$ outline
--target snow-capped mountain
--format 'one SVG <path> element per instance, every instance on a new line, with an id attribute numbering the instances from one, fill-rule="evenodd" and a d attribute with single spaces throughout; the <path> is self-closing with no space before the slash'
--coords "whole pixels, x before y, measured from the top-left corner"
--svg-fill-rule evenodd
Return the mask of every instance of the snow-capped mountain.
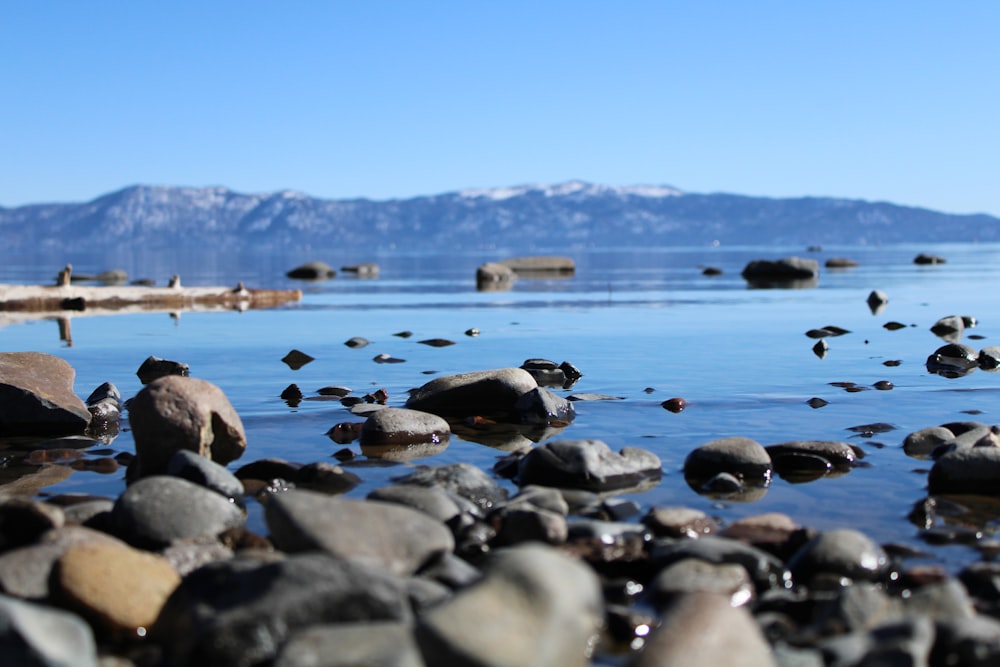
<path id="1" fill-rule="evenodd" d="M 726 244 L 876 244 L 901 242 L 1000 241 L 1000 219 L 986 215 L 955 215 L 880 202 L 814 197 L 787 199 L 689 193 L 667 186 L 612 186 L 573 181 L 567 183 L 467 190 L 400 200 L 323 200 L 292 191 L 247 195 L 219 187 L 132 186 L 85 203 L 32 205 L 0 210 L 0 229 L 5 250 L 39 250 L 108 245 L 115 247 L 230 250 L 311 247 L 450 250 L 502 247 L 514 251 L 590 247 Z"/>

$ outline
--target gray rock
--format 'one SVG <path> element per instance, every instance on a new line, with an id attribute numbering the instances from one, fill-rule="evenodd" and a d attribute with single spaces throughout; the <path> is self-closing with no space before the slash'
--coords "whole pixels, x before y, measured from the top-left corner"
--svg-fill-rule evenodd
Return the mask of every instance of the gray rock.
<path id="1" fill-rule="evenodd" d="M 136 448 L 136 461 L 138 476 L 162 474 L 174 453 L 179 450 L 190 450 L 222 464 L 238 459 L 246 449 L 246 438 L 242 422 L 221 389 L 205 380 L 178 376 L 166 376 L 150 383 L 132 399 L 129 409 L 130 423 Z"/>
<path id="2" fill-rule="evenodd" d="M 417 450 L 427 454 L 441 452 L 447 445 L 451 432 L 449 424 L 440 416 L 423 411 L 388 407 L 373 413 L 366 419 L 360 433 L 360 445 L 367 456 L 377 452 L 379 458 L 393 458 L 392 453 L 405 455 L 409 451 Z"/>
<path id="3" fill-rule="evenodd" d="M 911 589 L 909 596 L 903 599 L 905 609 L 909 614 L 926 616 L 936 621 L 956 621 L 964 618 L 969 620 L 978 614 L 974 604 L 962 582 L 957 579 L 949 577 L 940 581 L 927 584 Z"/>
<path id="4" fill-rule="evenodd" d="M 936 335 L 951 342 L 956 342 L 962 337 L 965 327 L 965 322 L 962 317 L 953 315 L 944 317 L 937 320 L 929 329 Z"/>
<path id="5" fill-rule="evenodd" d="M 166 474 L 184 479 L 216 492 L 227 498 L 235 500 L 242 499 L 244 490 L 242 482 L 223 466 L 196 453 L 188 450 L 179 450 L 172 456 L 167 465 Z"/>
<path id="6" fill-rule="evenodd" d="M 110 518 L 115 533 L 131 544 L 141 548 L 158 549 L 177 541 L 205 535 L 217 535 L 226 530 L 242 526 L 246 520 L 243 511 L 221 494 L 180 478 L 167 476 L 150 476 L 130 485 L 117 499 Z"/>
<path id="7" fill-rule="evenodd" d="M 569 423 L 575 418 L 575 409 L 570 401 L 554 394 L 550 391 L 541 387 L 537 387 L 522 395 L 516 402 L 514 408 L 521 423 L 527 424 Z"/>
<path id="8" fill-rule="evenodd" d="M 476 280 L 477 288 L 481 290 L 486 290 L 509 289 L 510 284 L 514 282 L 516 278 L 514 270 L 509 267 L 499 263 L 489 262 L 479 266 L 476 271 Z"/>
<path id="9" fill-rule="evenodd" d="M 835 578 L 846 577 L 852 580 L 871 581 L 880 577 L 888 568 L 888 557 L 882 548 L 861 532 L 851 529 L 836 529 L 821 532 L 797 551 L 787 563 L 796 582 L 807 584 L 825 576 Z"/>
<path id="10" fill-rule="evenodd" d="M 866 302 L 870 309 L 873 315 L 877 315 L 884 311 L 886 306 L 888 303 L 888 298 L 886 294 L 879 290 L 873 290 L 868 296 Z"/>
<path id="11" fill-rule="evenodd" d="M 190 370 L 188 364 L 171 360 L 164 359 L 151 355 L 143 361 L 136 373 L 142 384 L 146 385 L 159 378 L 173 375 L 178 376 L 186 377 L 190 375 Z"/>
<path id="12" fill-rule="evenodd" d="M 963 667 L 993 667 L 1000 663 L 1000 620 L 981 614 L 971 618 L 962 618 L 938 623 L 936 641 L 932 651 L 930 665 L 959 665 Z"/>
<path id="13" fill-rule="evenodd" d="M 424 662 L 414 638 L 412 628 L 407 624 L 392 622 L 375 622 L 363 624 L 320 625 L 306 628 L 293 634 L 282 647 L 274 662 L 273 667 L 370 667 L 425 667 Z"/>
<path id="14" fill-rule="evenodd" d="M 979 350 L 977 362 L 981 370 L 994 371 L 1000 369 L 1000 346 L 989 346 Z"/>
<path id="15" fill-rule="evenodd" d="M 650 583 L 648 597 L 653 604 L 661 606 L 671 601 L 677 596 L 694 592 L 707 592 L 726 596 L 733 607 L 748 604 L 755 596 L 754 585 L 744 567 L 734 563 L 711 563 L 695 558 L 684 558 L 670 564 L 658 573 Z"/>
<path id="16" fill-rule="evenodd" d="M 335 277 L 336 271 L 329 265 L 321 261 L 311 261 L 296 267 L 286 272 L 286 276 L 293 279 L 306 280 L 325 280 Z"/>
<path id="17" fill-rule="evenodd" d="M 507 491 L 498 482 L 476 466 L 466 463 L 457 463 L 437 466 L 422 466 L 407 475 L 392 479 L 397 483 L 427 486 L 438 486 L 458 496 L 469 500 L 482 510 L 488 510 L 507 500 Z"/>
<path id="18" fill-rule="evenodd" d="M 84 403 L 73 391 L 75 372 L 71 365 L 60 358 L 37 352 L 2 352 L 0 356 L 0 436 L 23 435 L 55 435 L 81 433 L 86 429 L 92 416 Z"/>
<path id="19" fill-rule="evenodd" d="M 661 537 L 688 538 L 692 539 L 712 534 L 718 531 L 719 527 L 718 522 L 700 510 L 683 507 L 656 507 L 651 509 L 643 519 L 643 523 L 657 536 Z"/>
<path id="20" fill-rule="evenodd" d="M 377 568 L 319 553 L 292 555 L 271 563 L 239 558 L 207 565 L 189 574 L 167 602 L 150 633 L 150 638 L 166 647 L 172 664 L 227 665 L 234 667 L 249 667 L 266 663 L 277 654 L 282 644 L 297 630 L 326 623 L 354 623 L 376 621 L 408 622 L 411 618 L 405 582 Z"/>
<path id="21" fill-rule="evenodd" d="M 517 275 L 539 273 L 552 273 L 571 274 L 575 272 L 575 263 L 571 258 L 559 256 L 525 256 L 503 260 L 497 263 L 512 269 Z"/>
<path id="22" fill-rule="evenodd" d="M 119 390 L 113 383 L 105 382 L 96 388 L 86 399 L 85 403 L 93 418 L 107 422 L 116 421 L 120 418 L 122 403 Z"/>
<path id="23" fill-rule="evenodd" d="M 938 348 L 927 359 L 925 363 L 928 372 L 951 378 L 964 376 L 978 368 L 978 353 L 971 347 L 957 343 L 950 343 Z"/>
<path id="24" fill-rule="evenodd" d="M 526 503 L 512 503 L 502 507 L 490 514 L 489 521 L 495 527 L 497 534 L 493 542 L 495 546 L 515 545 L 525 542 L 539 542 L 549 544 L 561 544 L 566 542 L 569 530 L 566 515 L 539 507 Z"/>
<path id="25" fill-rule="evenodd" d="M 378 276 L 380 272 L 380 268 L 377 263 L 369 262 L 342 266 L 340 270 L 346 273 L 351 273 L 363 278 L 374 278 Z"/>
<path id="26" fill-rule="evenodd" d="M 674 540 L 665 538 L 657 539 L 651 553 L 651 558 L 657 567 L 663 568 L 681 560 L 692 558 L 715 564 L 731 563 L 743 566 L 754 583 L 758 592 L 777 587 L 783 587 L 789 579 L 789 575 L 782 561 L 773 555 L 760 549 L 732 539 L 714 536 L 706 536 L 695 540 L 687 539 Z"/>
<path id="27" fill-rule="evenodd" d="M 683 594 L 663 613 L 660 626 L 651 633 L 643 650 L 625 663 L 629 667 L 690 667 L 696 665 L 724 665 L 728 667 L 777 667 L 769 646 L 750 613 L 743 607 L 733 607 L 727 596 L 701 592 Z"/>
<path id="28" fill-rule="evenodd" d="M 321 549 L 334 556 L 380 567 L 395 574 L 412 574 L 428 563 L 454 550 L 454 539 L 447 527 L 423 513 L 400 505 L 375 501 L 356 501 L 300 490 L 291 490 L 270 496 L 265 506 L 265 518 L 273 540 L 277 547 L 289 553 Z"/>
<path id="29" fill-rule="evenodd" d="M 368 494 L 367 499 L 403 505 L 422 512 L 442 523 L 447 523 L 458 520 L 463 511 L 450 494 L 440 487 L 411 484 L 394 484 L 377 488 Z"/>
<path id="30" fill-rule="evenodd" d="M 989 446 L 958 449 L 942 456 L 935 461 L 928 476 L 928 491 L 932 494 L 958 493 L 965 494 L 980 494 L 994 496 L 1000 495 L 1000 448 Z"/>
<path id="31" fill-rule="evenodd" d="M 90 627 L 80 616 L 51 607 L 43 606 L 0 595 L 0 655 L 4 664 L 13 666 L 48 667 L 97 667 L 98 661 L 96 642 Z"/>
<path id="32" fill-rule="evenodd" d="M 518 484 L 535 484 L 545 486 L 574 488 L 600 492 L 635 487 L 645 482 L 658 480 L 662 474 L 661 461 L 655 454 L 639 448 L 627 447 L 616 454 L 603 441 L 587 439 L 583 440 L 554 440 L 531 450 L 520 460 L 518 468 Z"/>
<path id="33" fill-rule="evenodd" d="M 846 633 L 860 633 L 884 624 L 898 622 L 905 617 L 903 604 L 899 597 L 890 597 L 879 585 L 868 582 L 855 582 L 851 585 L 834 589 L 831 595 L 820 596 L 814 595 L 816 606 L 814 626 L 815 630 L 823 635 L 830 636 Z"/>
<path id="34" fill-rule="evenodd" d="M 416 628 L 416 636 L 427 664 L 454 667 L 583 667 L 589 664 L 588 652 L 602 623 L 603 603 L 599 580 L 589 567 L 551 548 L 538 545 L 528 545 L 497 551 L 488 563 L 483 579 L 423 615 Z"/>
<path id="35" fill-rule="evenodd" d="M 836 468 L 849 469 L 855 464 L 857 457 L 855 450 L 847 443 L 835 441 L 790 441 L 765 447 L 775 467 L 780 467 L 779 458 L 790 455 L 806 454 L 819 456 L 827 460 Z"/>
<path id="36" fill-rule="evenodd" d="M 203 539 L 190 542 L 177 543 L 162 550 L 160 554 L 173 568 L 178 574 L 182 577 L 207 564 L 227 560 L 233 558 L 234 554 L 232 549 L 213 539 Z"/>
<path id="37" fill-rule="evenodd" d="M 684 468 L 685 478 L 692 487 L 699 488 L 717 474 L 726 473 L 734 476 L 742 482 L 753 486 L 764 487 L 770 485 L 772 470 L 772 461 L 766 449 L 754 440 L 743 437 L 727 437 L 703 444 L 690 452 L 685 461 Z"/>
<path id="38" fill-rule="evenodd" d="M 955 435 L 948 429 L 940 426 L 921 429 L 907 435 L 903 443 L 904 452 L 909 456 L 917 458 L 928 458 L 937 447 L 954 439 Z"/>
<path id="39" fill-rule="evenodd" d="M 517 368 L 506 368 L 496 370 L 482 371 L 438 377 L 419 388 L 407 399 L 406 407 L 448 417 L 462 417 L 474 415 L 494 416 L 502 418 L 511 418 L 516 412 L 515 405 L 520 397 L 538 386 L 536 381 L 527 371 Z"/>

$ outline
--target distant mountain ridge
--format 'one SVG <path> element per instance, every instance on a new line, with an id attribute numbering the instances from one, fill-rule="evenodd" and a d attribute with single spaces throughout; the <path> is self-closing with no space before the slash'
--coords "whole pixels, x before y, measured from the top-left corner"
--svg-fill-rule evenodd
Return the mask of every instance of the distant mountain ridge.
<path id="1" fill-rule="evenodd" d="M 694 245 L 712 244 L 745 245 L 890 244 L 904 242 L 1000 242 L 1000 219 L 986 214 L 958 215 L 882 202 L 817 197 L 777 198 L 688 193 L 668 186 L 611 186 L 572 181 L 566 183 L 469 190 L 397 200 L 325 200 L 290 191 L 261 194 L 241 194 L 222 187 L 131 186 L 84 203 L 30 205 L 0 210 L 0 232 L 7 250 L 48 250 L 105 244 L 148 249 L 216 248 L 221 251 L 338 247 L 343 248 L 439 250 L 507 248 L 522 251 L 565 248 Z"/>

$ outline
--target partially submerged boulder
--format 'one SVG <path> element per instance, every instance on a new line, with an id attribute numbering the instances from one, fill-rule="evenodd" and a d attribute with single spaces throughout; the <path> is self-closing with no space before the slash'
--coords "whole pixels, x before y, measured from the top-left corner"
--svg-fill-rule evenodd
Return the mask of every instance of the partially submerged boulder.
<path id="1" fill-rule="evenodd" d="M 336 275 L 336 271 L 329 265 L 321 261 L 311 261 L 289 270 L 286 274 L 286 276 L 293 279 L 308 280 L 324 280 L 332 278 Z"/>
<path id="2" fill-rule="evenodd" d="M 741 274 L 744 279 L 753 287 L 799 287 L 814 286 L 819 274 L 819 266 L 817 260 L 795 257 L 790 257 L 777 260 L 755 260 L 748 263 Z"/>
<path id="3" fill-rule="evenodd" d="M 0 436 L 21 435 L 57 435 L 83 433 L 92 417 L 86 405 L 73 391 L 75 372 L 69 363 L 55 356 L 36 352 L 9 352 L 0 354 Z"/>

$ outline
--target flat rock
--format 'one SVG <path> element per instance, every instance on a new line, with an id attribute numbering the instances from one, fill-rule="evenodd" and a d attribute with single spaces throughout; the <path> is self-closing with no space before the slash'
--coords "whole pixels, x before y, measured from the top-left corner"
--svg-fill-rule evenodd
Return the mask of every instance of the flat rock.
<path id="1" fill-rule="evenodd" d="M 600 492 L 637 486 L 648 480 L 658 480 L 662 474 L 660 459 L 653 452 L 628 446 L 616 454 L 601 440 L 586 439 L 582 440 L 557 440 L 546 443 L 529 451 L 520 461 L 518 467 L 518 481 L 519 485 L 536 484 L 544 486 L 575 488 Z"/>
<path id="2" fill-rule="evenodd" d="M 0 594 L 0 654 L 4 664 L 14 666 L 62 667 L 71 665 L 75 667 L 97 667 L 98 659 L 96 643 L 90 626 L 79 616 L 56 608 L 30 603 Z"/>
<path id="3" fill-rule="evenodd" d="M 425 613 L 418 622 L 416 636 L 427 664 L 454 667 L 503 667 L 516 665 L 520 667 L 584 667 L 589 664 L 588 651 L 603 621 L 603 603 L 599 580 L 589 567 L 551 548 L 538 545 L 526 545 L 497 551 L 488 563 L 482 579 Z"/>
<path id="4" fill-rule="evenodd" d="M 273 540 L 278 548 L 288 552 L 299 552 L 319 549 L 338 557 L 377 566 L 395 574 L 412 574 L 431 561 L 454 550 L 454 540 L 448 528 L 421 512 L 401 505 L 374 501 L 349 500 L 301 490 L 290 490 L 270 496 L 265 507 L 265 518 Z"/>
<path id="5" fill-rule="evenodd" d="M 445 417 L 463 417 L 473 415 L 481 415 L 509 417 L 514 414 L 517 401 L 526 393 L 538 387 L 537 381 L 526 371 L 519 368 L 506 368 L 494 370 L 480 371 L 439 377 L 423 385 L 410 395 L 406 403 L 407 408 L 428 412 Z"/>
<path id="6" fill-rule="evenodd" d="M 0 356 L 0 436 L 21 435 L 54 435 L 82 433 L 92 419 L 86 405 L 73 391 L 75 372 L 71 365 L 63 359 L 47 354 L 35 352 L 2 352 Z"/>
<path id="7" fill-rule="evenodd" d="M 129 409 L 129 417 L 136 448 L 136 463 L 139 476 L 162 474 L 174 452 L 181 450 L 190 450 L 223 465 L 240 457 L 246 448 L 246 438 L 242 422 L 223 392 L 216 385 L 201 379 L 178 376 L 168 376 L 155 380 L 147 385 L 132 399 Z"/>
<path id="8" fill-rule="evenodd" d="M 110 519 L 115 533 L 131 544 L 144 548 L 162 548 L 176 541 L 206 535 L 217 535 L 229 529 L 241 527 L 245 521 L 244 511 L 223 495 L 181 478 L 160 475 L 144 478 L 130 485 L 118 498 L 112 511 Z"/>
<path id="9" fill-rule="evenodd" d="M 182 580 L 170 563 L 158 555 L 109 542 L 77 544 L 69 548 L 59 560 L 53 572 L 54 589 L 52 595 L 65 605 L 78 611 L 96 626 L 115 638 L 142 638 L 155 621 L 167 599 Z"/>
<path id="10" fill-rule="evenodd" d="M 525 256 L 502 260 L 498 263 L 509 268 L 518 274 L 529 274 L 539 272 L 547 272 L 567 274 L 575 273 L 575 263 L 570 257 L 556 256 Z"/>
<path id="11" fill-rule="evenodd" d="M 335 277 L 336 271 L 329 265 L 321 261 L 310 261 L 294 268 L 286 272 L 286 276 L 293 279 L 306 280 L 325 280 Z"/>

